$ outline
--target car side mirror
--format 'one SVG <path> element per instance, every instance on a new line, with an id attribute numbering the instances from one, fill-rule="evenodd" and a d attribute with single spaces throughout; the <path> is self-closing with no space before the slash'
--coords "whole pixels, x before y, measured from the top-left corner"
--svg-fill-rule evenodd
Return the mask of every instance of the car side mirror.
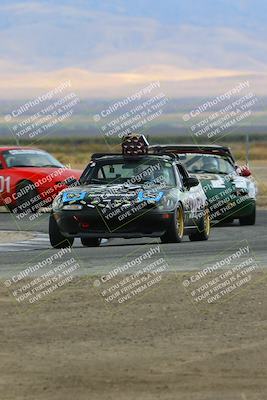
<path id="1" fill-rule="evenodd" d="M 0 169 L 4 169 L 2 162 L 0 160 Z"/>
<path id="2" fill-rule="evenodd" d="M 239 175 L 244 177 L 248 177 L 252 175 L 252 174 L 248 166 L 244 166 L 240 167 L 241 166 L 236 166 L 236 171 L 238 174 Z"/>
<path id="3" fill-rule="evenodd" d="M 198 178 L 190 176 L 191 177 L 187 177 L 184 179 L 184 183 L 185 187 L 189 189 L 193 187 L 198 186 L 199 182 Z"/>

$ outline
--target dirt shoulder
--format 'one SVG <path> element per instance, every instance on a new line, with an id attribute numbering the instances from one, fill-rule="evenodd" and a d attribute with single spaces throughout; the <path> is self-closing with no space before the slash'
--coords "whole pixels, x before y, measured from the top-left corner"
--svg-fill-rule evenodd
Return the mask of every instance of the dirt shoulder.
<path id="1" fill-rule="evenodd" d="M 169 276 L 155 289 L 131 304 L 114 306 L 107 305 L 92 286 L 92 278 L 83 278 L 50 296 L 48 300 L 30 308 L 28 313 L 21 313 L 4 287 L 0 288 L 1 326 L 1 373 L 0 377 L 1 399 L 8 400 L 74 400 L 102 399 L 131 400 L 151 400 L 160 399 L 173 400 L 261 400 L 267 397 L 267 310 L 266 273 L 259 282 L 228 302 L 210 306 L 204 311 L 198 311 L 193 306 L 181 283 L 184 273 Z"/>

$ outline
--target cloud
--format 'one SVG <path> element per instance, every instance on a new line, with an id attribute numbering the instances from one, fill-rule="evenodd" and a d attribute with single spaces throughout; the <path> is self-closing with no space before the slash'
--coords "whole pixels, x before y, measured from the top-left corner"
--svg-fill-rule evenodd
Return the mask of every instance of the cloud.
<path id="1" fill-rule="evenodd" d="M 144 16 L 137 15 L 129 5 L 114 1 L 114 8 L 109 1 L 57 1 L 3 2 L 0 6 L 0 13 L 2 20 L 0 27 L 0 53 L 2 57 L 0 64 L 0 89 L 8 91 L 7 96 L 20 96 L 45 90 L 57 85 L 58 81 L 70 78 L 76 90 L 86 96 L 118 96 L 129 93 L 132 88 L 156 80 L 160 80 L 170 95 L 193 94 L 204 95 L 214 91 L 217 82 L 219 87 L 222 81 L 224 85 L 246 75 L 255 83 L 255 90 L 267 92 L 260 80 L 265 78 L 267 55 L 266 29 L 264 27 L 259 31 L 250 31 L 238 25 L 238 18 L 234 27 L 228 24 L 229 9 L 225 9 L 225 25 L 216 25 L 215 21 L 208 19 L 209 14 L 207 9 L 207 17 L 199 20 L 199 24 L 193 24 L 187 12 L 188 6 L 183 3 L 181 21 L 176 24 L 167 11 L 170 23 L 166 23 L 166 15 L 155 17 L 154 8 L 150 13 L 138 2 L 139 9 L 145 10 Z M 240 9 L 246 9 L 247 2 L 239 2 Z M 166 4 L 175 4 L 170 0 L 166 0 Z"/>
<path id="2" fill-rule="evenodd" d="M 5 94 L 5 98 L 11 98 L 15 97 L 26 98 L 41 94 L 57 86 L 64 81 L 70 80 L 72 89 L 81 97 L 102 98 L 117 98 L 130 95 L 135 91 L 154 81 L 160 81 L 162 90 L 170 97 L 183 97 L 195 95 L 210 95 L 219 93 L 228 90 L 238 82 L 249 79 L 255 92 L 261 93 L 263 87 L 262 82 L 267 82 L 267 74 L 262 76 L 255 86 L 256 76 L 243 71 L 217 70 L 210 69 L 202 70 L 179 69 L 172 66 L 164 65 L 151 66 L 147 68 L 118 73 L 99 73 L 82 69 L 74 68 L 70 68 L 47 72 L 39 72 L 33 73 L 26 72 L 21 74 L 11 73 L 5 76 L 0 76 L 0 86 Z"/>

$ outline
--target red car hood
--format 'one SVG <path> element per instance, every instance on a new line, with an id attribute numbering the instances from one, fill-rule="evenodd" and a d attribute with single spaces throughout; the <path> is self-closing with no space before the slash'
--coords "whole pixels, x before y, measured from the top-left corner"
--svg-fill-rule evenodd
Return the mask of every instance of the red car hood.
<path id="1" fill-rule="evenodd" d="M 68 178 L 73 177 L 76 179 L 79 179 L 82 173 L 82 171 L 78 170 L 63 168 L 54 168 L 48 167 L 44 168 L 32 167 L 19 167 L 17 168 L 15 167 L 11 169 L 19 175 L 23 175 L 26 179 L 31 177 L 32 175 L 36 180 L 37 175 L 39 177 L 51 176 L 52 180 L 52 182 L 59 182 L 63 181 Z"/>

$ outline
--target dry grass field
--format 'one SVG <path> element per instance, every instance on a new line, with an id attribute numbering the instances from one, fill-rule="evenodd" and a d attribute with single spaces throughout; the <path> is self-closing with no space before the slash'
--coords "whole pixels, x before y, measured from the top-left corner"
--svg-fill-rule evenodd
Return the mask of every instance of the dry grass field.
<path id="1" fill-rule="evenodd" d="M 40 146 L 53 154 L 64 163 L 70 163 L 73 168 L 83 168 L 94 152 L 111 152 L 119 148 L 119 146 L 110 146 L 104 143 L 86 143 L 86 141 L 74 142 L 63 141 L 57 143 L 44 141 L 40 143 Z M 267 166 L 267 141 L 265 142 L 257 142 L 251 143 L 250 154 L 252 168 L 255 162 L 260 162 L 261 166 Z M 231 143 L 230 146 L 237 160 L 241 163 L 245 162 L 246 153 L 245 144 L 240 142 L 241 143 Z"/>

